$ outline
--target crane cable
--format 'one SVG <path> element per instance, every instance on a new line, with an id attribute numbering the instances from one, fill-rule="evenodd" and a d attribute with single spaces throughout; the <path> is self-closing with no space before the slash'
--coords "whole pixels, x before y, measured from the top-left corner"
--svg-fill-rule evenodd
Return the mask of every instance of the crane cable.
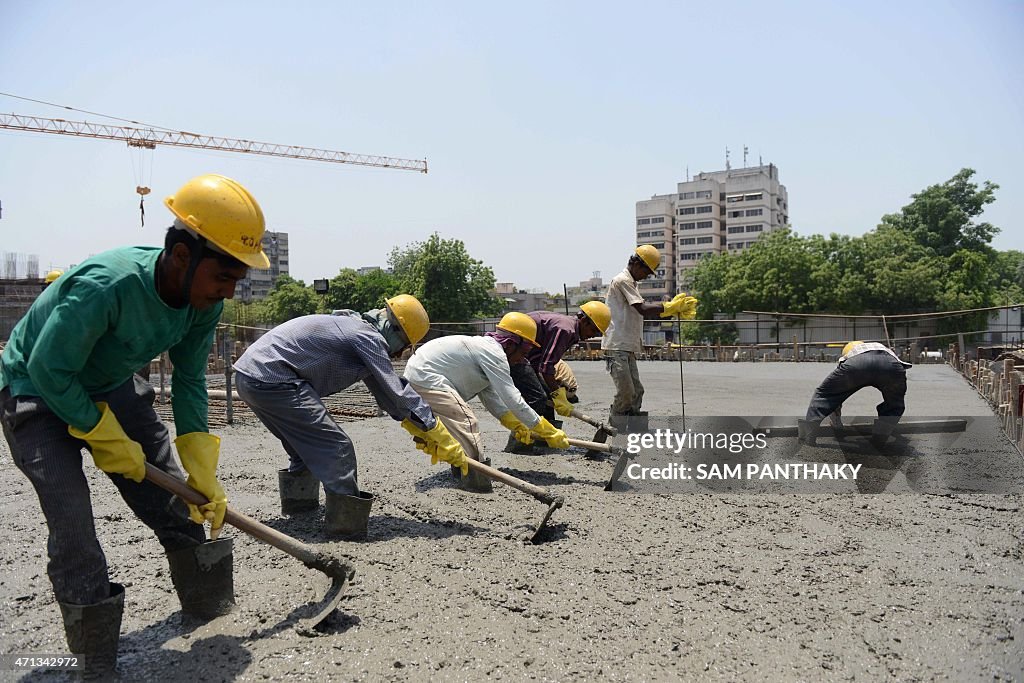
<path id="1" fill-rule="evenodd" d="M 144 199 L 151 191 L 149 186 L 152 180 L 153 168 L 153 159 L 152 150 L 140 146 L 138 168 L 136 169 L 135 159 L 130 149 L 129 153 L 132 166 L 133 175 L 137 183 L 135 192 L 141 196 L 139 205 L 141 225 L 144 227 L 145 216 Z M 22 100 L 114 120 L 166 131 L 174 131 L 172 129 L 114 116 L 31 98 L 16 95 L 0 91 L 0 96 L 4 96 Z M 146 151 L 149 151 L 150 166 L 148 176 L 145 169 Z"/>

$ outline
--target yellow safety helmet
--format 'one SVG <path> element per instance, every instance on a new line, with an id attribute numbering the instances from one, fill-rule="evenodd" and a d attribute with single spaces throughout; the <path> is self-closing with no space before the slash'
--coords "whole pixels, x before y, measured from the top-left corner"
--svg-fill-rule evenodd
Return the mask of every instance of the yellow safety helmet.
<path id="1" fill-rule="evenodd" d="M 636 247 L 635 252 L 653 273 L 660 265 L 661 257 L 659 250 L 652 245 L 647 244 Z"/>
<path id="2" fill-rule="evenodd" d="M 497 328 L 517 335 L 527 340 L 536 347 L 541 346 L 536 342 L 537 330 L 537 326 L 535 321 L 527 315 L 519 312 L 511 312 L 506 314 L 497 325 Z"/>
<path id="3" fill-rule="evenodd" d="M 416 344 L 425 336 L 429 329 L 429 317 L 421 303 L 416 297 L 406 294 L 400 294 L 385 300 L 385 302 L 390 312 L 397 320 L 408 340 L 412 344 Z"/>
<path id="4" fill-rule="evenodd" d="M 249 192 L 239 183 L 222 175 L 206 174 L 189 180 L 176 194 L 165 198 L 164 203 L 179 220 L 224 252 L 253 268 L 268 269 L 270 262 L 262 248 L 262 240 L 265 230 L 265 220 L 260 206 Z"/>
<path id="5" fill-rule="evenodd" d="M 63 275 L 63 270 L 55 269 L 48 272 L 44 279 L 44 284 L 48 285 L 52 283 L 62 275 Z"/>
<path id="6" fill-rule="evenodd" d="M 842 354 L 843 357 L 847 356 L 856 346 L 865 343 L 863 340 L 849 342 L 843 347 Z"/>
<path id="7" fill-rule="evenodd" d="M 597 301 L 592 301 L 580 305 L 581 309 L 603 334 L 606 332 L 610 324 L 611 318 L 610 308 L 604 303 Z"/>

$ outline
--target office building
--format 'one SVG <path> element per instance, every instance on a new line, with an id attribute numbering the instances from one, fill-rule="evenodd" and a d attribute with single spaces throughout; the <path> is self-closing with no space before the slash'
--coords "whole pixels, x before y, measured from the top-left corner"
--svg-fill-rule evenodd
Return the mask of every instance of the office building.
<path id="1" fill-rule="evenodd" d="M 648 301 L 657 302 L 688 286 L 688 272 L 704 257 L 725 252 L 738 253 L 749 247 L 763 235 L 789 223 L 788 195 L 785 186 L 780 183 L 777 166 L 760 164 L 755 167 L 698 173 L 693 179 L 678 183 L 675 194 L 656 195 L 636 203 L 636 244 L 652 244 L 662 251 L 662 263 L 655 276 L 640 283 L 641 292 Z"/>

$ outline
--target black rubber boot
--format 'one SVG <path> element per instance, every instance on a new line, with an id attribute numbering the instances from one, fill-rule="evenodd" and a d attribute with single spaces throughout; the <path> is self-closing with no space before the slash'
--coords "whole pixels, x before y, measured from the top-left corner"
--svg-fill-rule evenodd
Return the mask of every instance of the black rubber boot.
<path id="1" fill-rule="evenodd" d="M 342 540 L 355 541 L 365 540 L 367 536 L 368 521 L 374 497 L 371 493 L 360 491 L 357 496 L 341 495 L 325 492 L 326 501 L 325 528 L 327 533 Z"/>
<path id="2" fill-rule="evenodd" d="M 282 514 L 286 516 L 318 509 L 320 483 L 312 473 L 308 470 L 293 473 L 285 469 L 280 469 L 278 475 Z"/>
<path id="3" fill-rule="evenodd" d="M 461 490 L 476 493 L 492 493 L 493 487 L 490 478 L 471 469 L 469 471 L 468 476 L 462 476 L 460 468 L 452 467 L 451 470 L 453 478 L 455 478 L 457 487 Z M 488 458 L 479 461 L 489 466 L 492 461 Z"/>
<path id="4" fill-rule="evenodd" d="M 536 453 L 536 450 L 533 444 L 524 444 L 517 440 L 511 432 L 508 438 L 508 440 L 503 452 L 526 455 L 532 455 Z"/>
<path id="5" fill-rule="evenodd" d="M 616 413 L 610 406 L 609 415 L 609 424 L 624 433 L 641 433 L 649 431 L 649 419 L 647 411 L 632 411 L 628 413 Z"/>
<path id="6" fill-rule="evenodd" d="M 819 429 L 819 423 L 811 420 L 797 420 L 798 440 L 808 446 L 815 446 L 817 436 Z"/>
<path id="7" fill-rule="evenodd" d="M 85 668 L 81 670 L 83 680 L 106 680 L 116 677 L 116 668 L 120 630 L 124 603 L 124 588 L 121 584 L 110 583 L 110 597 L 92 605 L 80 605 L 64 603 L 58 603 L 62 614 L 67 642 L 70 652 L 82 656 Z"/>
<path id="8" fill-rule="evenodd" d="M 895 430 L 900 418 L 898 417 L 877 417 L 873 425 L 870 440 L 871 444 L 878 450 L 885 450 L 887 446 L 891 446 L 890 437 Z"/>
<path id="9" fill-rule="evenodd" d="M 167 553 L 172 581 L 180 600 L 182 611 L 191 616 L 206 620 L 227 614 L 234 605 L 232 538 L 209 541 Z"/>

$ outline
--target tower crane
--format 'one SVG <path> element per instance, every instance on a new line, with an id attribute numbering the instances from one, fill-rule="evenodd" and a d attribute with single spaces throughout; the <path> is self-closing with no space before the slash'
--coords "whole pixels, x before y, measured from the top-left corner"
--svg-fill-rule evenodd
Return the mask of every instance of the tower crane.
<path id="1" fill-rule="evenodd" d="M 125 141 L 129 147 L 153 149 L 158 145 L 185 147 L 220 151 L 237 152 L 269 156 L 415 171 L 427 173 L 427 160 L 415 160 L 279 144 L 205 135 L 188 132 L 119 126 L 14 114 L 0 114 L 0 129 L 5 129 L 103 139 Z"/>
<path id="2" fill-rule="evenodd" d="M 428 173 L 427 161 L 365 154 L 358 154 L 317 148 L 253 141 L 165 129 L 143 128 L 13 114 L 0 114 L 0 129 L 66 135 L 79 137 L 126 141 L 128 147 L 143 150 L 153 150 L 159 145 L 253 154 L 258 155 L 413 171 Z M 135 188 L 140 197 L 140 211 L 143 223 L 145 214 L 143 203 L 151 188 L 140 184 Z"/>

